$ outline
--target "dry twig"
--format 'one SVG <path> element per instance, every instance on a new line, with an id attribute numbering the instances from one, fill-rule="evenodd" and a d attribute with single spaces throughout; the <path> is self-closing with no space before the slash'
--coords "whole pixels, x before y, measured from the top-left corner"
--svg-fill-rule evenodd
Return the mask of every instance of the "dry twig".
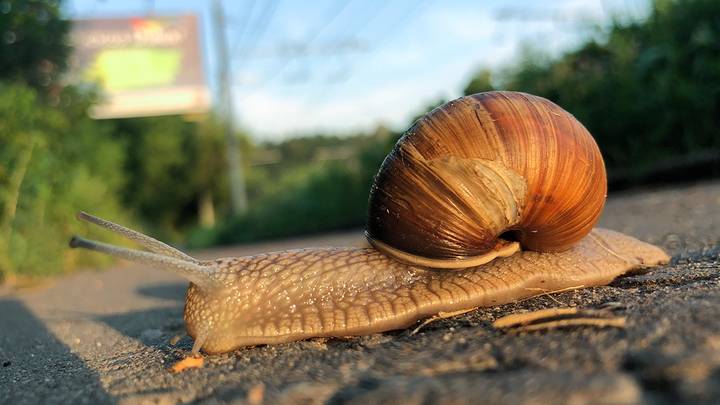
<path id="1" fill-rule="evenodd" d="M 421 330 L 420 329 L 429 324 L 438 320 L 449 318 L 467 313 L 478 308 L 471 308 L 469 309 L 465 309 L 456 311 L 448 312 L 440 312 L 432 317 L 425 320 L 410 333 L 411 337 Z"/>
<path id="2" fill-rule="evenodd" d="M 500 329 L 508 329 L 514 332 L 524 332 L 572 326 L 586 326 L 623 328 L 626 324 L 626 318 L 614 316 L 609 311 L 589 309 L 582 309 L 575 307 L 563 307 L 546 309 L 524 313 L 519 313 L 513 314 L 497 319 L 493 324 L 494 327 Z"/>

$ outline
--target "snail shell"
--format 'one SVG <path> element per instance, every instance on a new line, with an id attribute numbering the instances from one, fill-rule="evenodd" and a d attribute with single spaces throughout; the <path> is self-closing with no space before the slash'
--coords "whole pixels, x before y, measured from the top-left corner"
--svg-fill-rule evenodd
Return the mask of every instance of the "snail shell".
<path id="1" fill-rule="evenodd" d="M 434 267 L 465 267 L 486 262 L 488 253 L 505 246 L 500 238 L 519 241 L 523 248 L 543 252 L 565 250 L 588 234 L 600 217 L 606 198 L 606 174 L 601 154 L 592 136 L 575 117 L 547 99 L 523 93 L 502 91 L 482 93 L 460 98 L 439 107 L 422 117 L 406 132 L 383 162 L 371 191 L 366 235 L 371 244 L 385 253 L 406 262 Z"/>

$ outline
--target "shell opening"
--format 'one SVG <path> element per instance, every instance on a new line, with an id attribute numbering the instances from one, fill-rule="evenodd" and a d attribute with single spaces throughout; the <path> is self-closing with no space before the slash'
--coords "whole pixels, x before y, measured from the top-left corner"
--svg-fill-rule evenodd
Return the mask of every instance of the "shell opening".
<path id="1" fill-rule="evenodd" d="M 523 233 L 521 230 L 515 229 L 511 229 L 503 232 L 498 238 L 499 239 L 511 242 L 521 242 L 523 239 Z"/>
<path id="2" fill-rule="evenodd" d="M 392 247 L 380 241 L 372 239 L 369 235 L 365 234 L 369 243 L 380 252 L 392 258 L 407 264 L 438 269 L 461 269 L 483 265 L 499 257 L 508 257 L 521 250 L 519 242 L 499 239 L 495 247 L 488 252 L 481 255 L 474 256 L 443 259 L 434 259 L 408 253 Z"/>

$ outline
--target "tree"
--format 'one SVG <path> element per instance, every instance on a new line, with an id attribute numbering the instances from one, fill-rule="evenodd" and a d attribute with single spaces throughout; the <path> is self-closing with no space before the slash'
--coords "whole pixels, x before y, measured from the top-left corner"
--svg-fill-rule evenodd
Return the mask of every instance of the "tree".
<path id="1" fill-rule="evenodd" d="M 22 84 L 0 84 L 0 151 L 0 280 L 18 275 L 40 275 L 70 270 L 81 264 L 80 260 L 105 260 L 97 256 L 80 255 L 67 249 L 67 242 L 72 234 L 85 228 L 72 219 L 78 210 L 91 210 L 96 214 L 128 222 L 126 211 L 120 207 L 118 195 L 125 181 L 122 169 L 124 156 L 121 144 L 111 137 L 108 125 L 90 119 L 84 114 L 91 100 L 71 88 L 65 88 L 59 96 L 68 103 L 61 108 L 49 106 L 41 100 L 36 91 Z"/>
<path id="2" fill-rule="evenodd" d="M 37 89 L 41 89 L 45 92 L 54 85 L 67 66 L 67 60 L 71 50 L 67 40 L 71 23 L 60 16 L 60 2 L 55 0 L 5 0 L 0 3 L 0 40 L 2 44 L 0 48 L 0 80 L 24 82 Z"/>
<path id="3" fill-rule="evenodd" d="M 463 94 L 468 95 L 483 92 L 495 90 L 494 86 L 493 86 L 491 81 L 492 77 L 491 71 L 488 69 L 482 69 L 478 72 L 477 72 L 463 90 Z"/>

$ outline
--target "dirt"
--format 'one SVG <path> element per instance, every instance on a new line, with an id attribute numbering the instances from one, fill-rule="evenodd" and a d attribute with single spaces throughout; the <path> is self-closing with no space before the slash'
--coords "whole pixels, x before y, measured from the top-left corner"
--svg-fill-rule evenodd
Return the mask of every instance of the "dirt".
<path id="1" fill-rule="evenodd" d="M 670 265 L 642 274 L 624 277 L 607 286 L 538 297 L 518 303 L 483 309 L 431 323 L 413 335 L 411 329 L 340 340 L 315 340 L 251 348 L 205 358 L 205 368 L 173 374 L 166 369 L 190 350 L 192 342 L 184 334 L 182 310 L 186 282 L 166 273 L 128 264 L 102 272 L 82 272 L 53 280 L 28 290 L 0 289 L 0 403 L 251 403 L 513 403 L 720 403 L 720 181 L 677 187 L 612 194 L 600 225 L 622 231 L 664 247 L 674 258 Z M 496 330 L 490 325 L 495 319 L 511 313 L 559 306 L 605 307 L 628 320 L 624 328 L 578 327 L 516 334 Z M 356 231 L 200 252 L 202 257 L 238 255 L 296 247 L 363 244 L 361 231 Z"/>

